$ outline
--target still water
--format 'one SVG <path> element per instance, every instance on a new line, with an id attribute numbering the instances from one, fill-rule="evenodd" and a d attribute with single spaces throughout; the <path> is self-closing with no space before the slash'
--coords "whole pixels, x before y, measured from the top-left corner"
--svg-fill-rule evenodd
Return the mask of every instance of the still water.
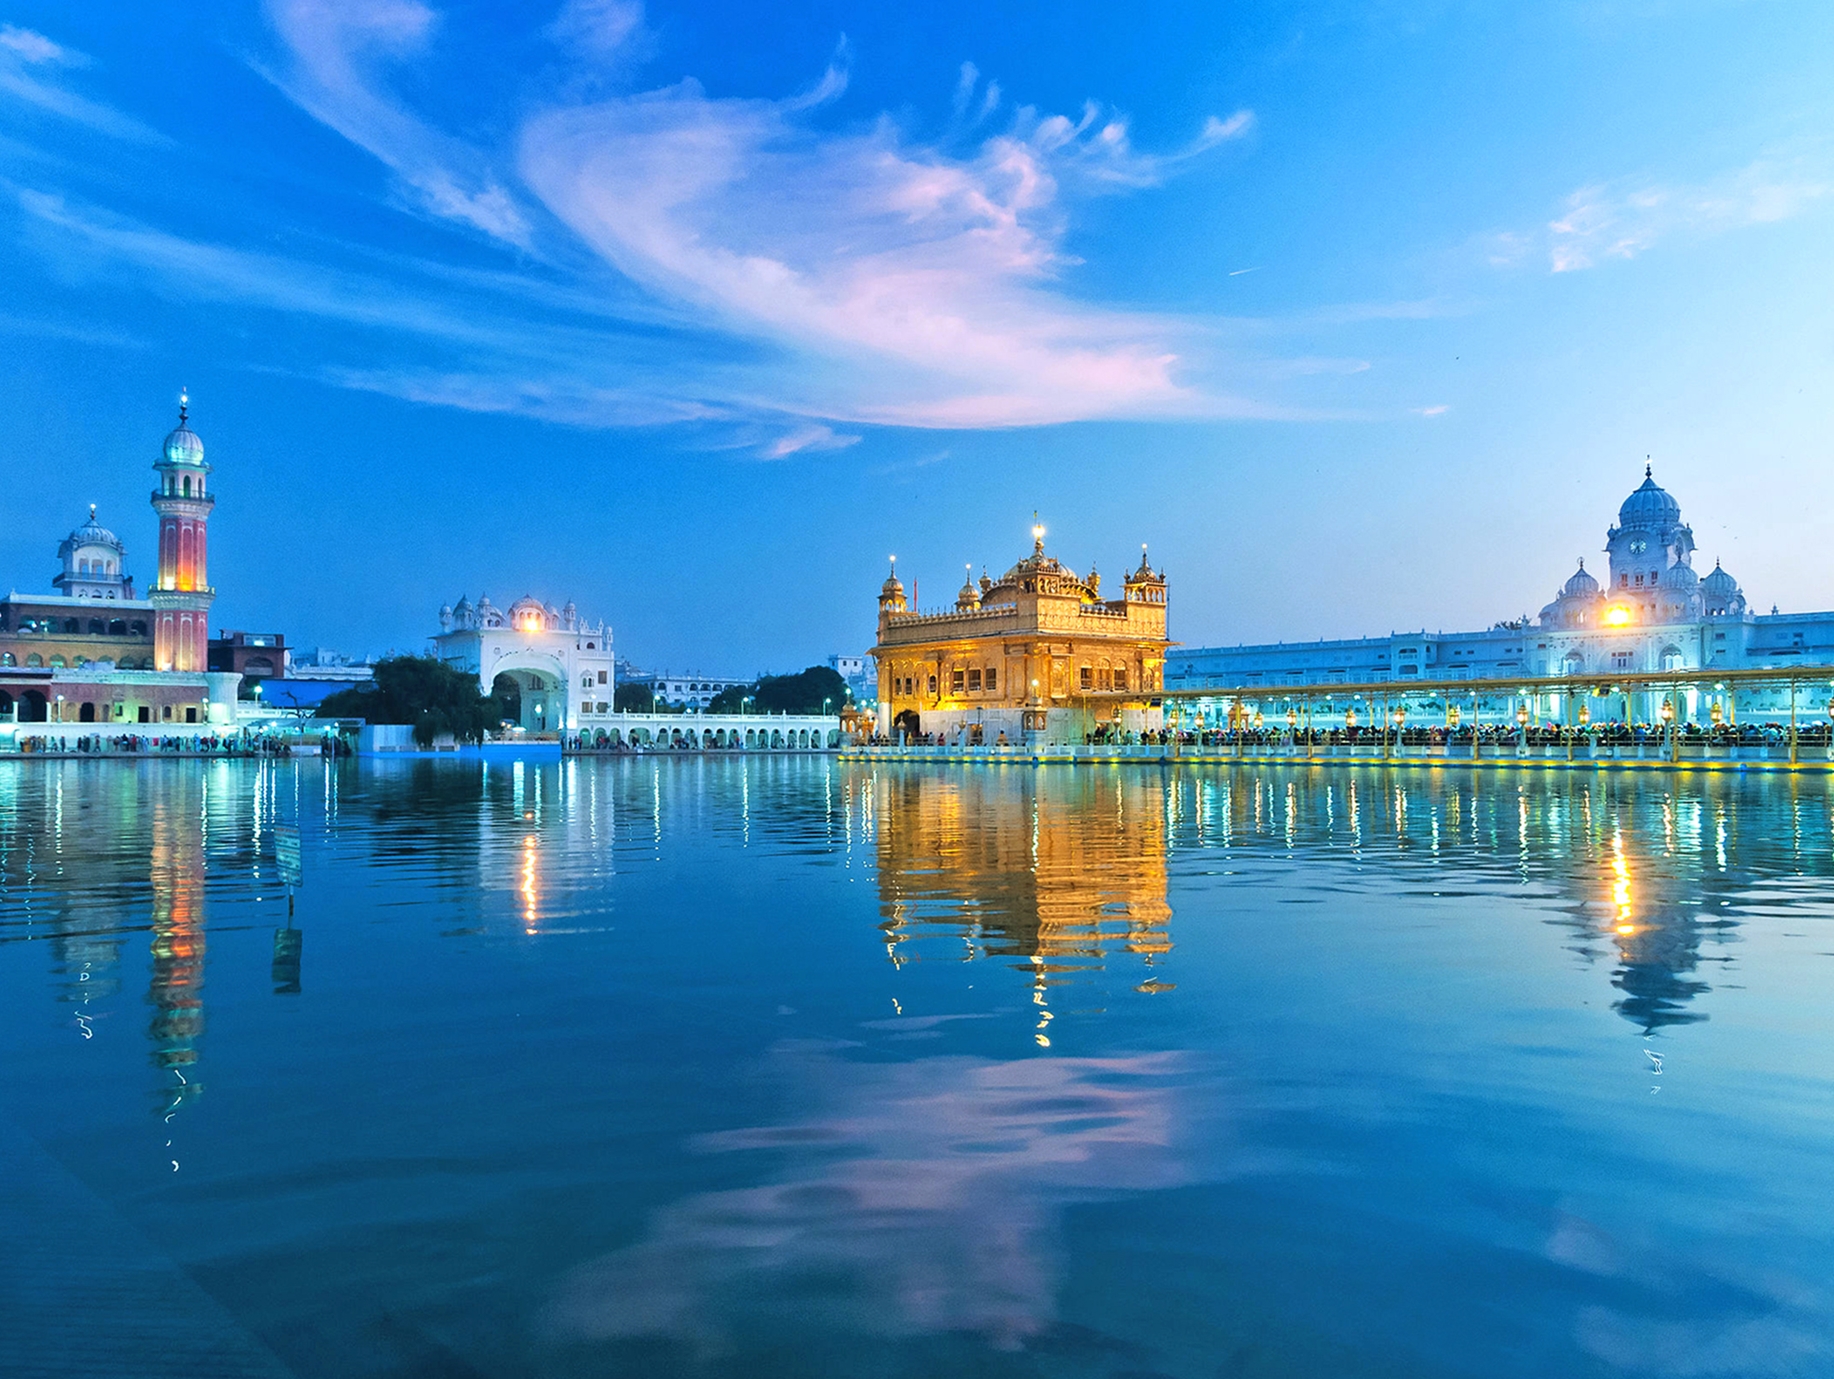
<path id="1" fill-rule="evenodd" d="M 202 1347 L 219 1372 L 337 1376 L 1185 1376 L 1824 1375 L 1834 1372 L 1834 840 L 1828 784 L 1818 779 L 1342 769 L 894 767 L 790 759 L 528 763 L 8 763 L 0 766 L 0 1158 L 7 1342 L 49 1374 L 152 1371 Z M 303 872 L 289 929 L 275 826 L 299 828 Z"/>

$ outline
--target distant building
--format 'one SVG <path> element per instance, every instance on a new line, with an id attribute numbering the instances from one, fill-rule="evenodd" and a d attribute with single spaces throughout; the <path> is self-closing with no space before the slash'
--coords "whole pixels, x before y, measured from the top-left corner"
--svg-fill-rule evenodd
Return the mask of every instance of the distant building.
<path id="1" fill-rule="evenodd" d="M 254 633 L 241 631 L 219 630 L 219 636 L 210 640 L 208 650 L 210 671 L 233 672 L 243 675 L 245 682 L 284 678 L 289 670 L 284 635 L 278 632 Z"/>
<path id="2" fill-rule="evenodd" d="M 1167 659 L 1168 689 L 1260 689 L 1306 685 L 1433 680 L 1504 680 L 1550 676 L 1609 676 L 1614 673 L 1711 668 L 1783 668 L 1834 663 L 1834 612 L 1754 615 L 1736 579 L 1718 564 L 1702 579 L 1691 566 L 1696 543 L 1676 500 L 1656 483 L 1647 467 L 1645 480 L 1621 505 L 1616 523 L 1606 532 L 1607 571 L 1602 582 L 1581 562 L 1537 617 L 1503 621 L 1484 631 L 1449 633 L 1407 632 L 1369 638 L 1181 649 Z"/>
<path id="3" fill-rule="evenodd" d="M 439 660 L 477 675 L 482 693 L 513 689 L 519 699 L 520 726 L 532 732 L 588 730 L 612 712 L 615 683 L 611 633 L 607 624 L 584 621 L 571 601 L 559 609 L 528 596 L 500 612 L 484 596 L 474 605 L 464 598 L 439 610 L 440 633 L 432 639 Z"/>
<path id="4" fill-rule="evenodd" d="M 653 672 L 633 671 L 626 676 L 625 683 L 648 685 L 658 703 L 699 712 L 707 711 L 718 694 L 728 688 L 746 688 L 753 683 L 752 679 L 709 675 L 698 672 L 677 673 L 669 671 Z"/>
<path id="5" fill-rule="evenodd" d="M 356 660 L 338 652 L 321 647 L 304 651 L 287 651 L 287 678 L 297 680 L 342 681 L 354 684 L 374 680 L 374 659 Z"/>
<path id="6" fill-rule="evenodd" d="M 835 654 L 828 657 L 827 663 L 842 679 L 855 702 L 862 705 L 873 698 L 873 686 L 868 657 Z"/>
<path id="7" fill-rule="evenodd" d="M 1034 527 L 1034 550 L 999 578 L 965 582 L 951 610 L 925 612 L 909 608 L 895 568 L 880 590 L 877 646 L 878 731 L 886 735 L 959 737 L 971 743 L 1081 741 L 1084 734 L 1106 723 L 1137 730 L 1157 726 L 1166 647 L 1168 580 L 1142 557 L 1139 567 L 1125 576 L 1121 599 L 1103 599 L 1097 571 L 1083 577 L 1043 551 L 1044 528 Z"/>

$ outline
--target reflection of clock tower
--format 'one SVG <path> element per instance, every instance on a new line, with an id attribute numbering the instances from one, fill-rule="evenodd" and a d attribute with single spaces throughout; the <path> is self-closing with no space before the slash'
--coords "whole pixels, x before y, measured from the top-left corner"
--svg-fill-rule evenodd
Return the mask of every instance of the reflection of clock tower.
<path id="1" fill-rule="evenodd" d="M 154 608 L 154 664 L 158 670 L 200 674 L 207 670 L 208 614 L 215 595 L 206 577 L 206 524 L 215 500 L 206 493 L 207 466 L 202 441 L 188 426 L 188 399 L 182 396 L 178 425 L 165 439 L 160 460 L 154 466 L 160 480 L 150 499 L 159 519 L 158 572 L 148 596 Z"/>

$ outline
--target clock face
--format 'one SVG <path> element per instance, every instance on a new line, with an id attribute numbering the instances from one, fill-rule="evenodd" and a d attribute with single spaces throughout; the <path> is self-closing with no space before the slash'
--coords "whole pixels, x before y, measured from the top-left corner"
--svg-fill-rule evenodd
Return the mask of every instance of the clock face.
<path id="1" fill-rule="evenodd" d="M 1628 549 L 1631 554 L 1636 555 L 1642 555 L 1647 549 L 1647 541 L 1641 538 L 1635 538 L 1630 541 Z"/>

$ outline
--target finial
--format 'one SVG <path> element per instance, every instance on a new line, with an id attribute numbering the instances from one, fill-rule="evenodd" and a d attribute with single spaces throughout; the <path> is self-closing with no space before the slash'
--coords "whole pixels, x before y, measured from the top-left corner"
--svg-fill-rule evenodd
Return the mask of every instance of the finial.
<path id="1" fill-rule="evenodd" d="M 1650 462 L 1650 457 L 1646 455 L 1646 479 L 1653 478 L 1653 467 Z"/>
<path id="2" fill-rule="evenodd" d="M 1578 559 L 1578 568 L 1583 571 L 1584 568 L 1584 557 L 1580 556 Z"/>
<path id="3" fill-rule="evenodd" d="M 182 425 L 188 419 L 188 389 L 181 387 L 180 406 L 180 421 Z"/>
<path id="4" fill-rule="evenodd" d="M 1034 510 L 1034 524 L 1032 528 L 1032 532 L 1034 539 L 1034 555 L 1041 555 L 1043 539 L 1045 532 L 1044 526 L 1039 522 L 1037 510 Z"/>
<path id="5" fill-rule="evenodd" d="M 97 509 L 97 505 L 92 502 L 89 506 L 89 519 L 92 524 L 96 522 Z"/>

